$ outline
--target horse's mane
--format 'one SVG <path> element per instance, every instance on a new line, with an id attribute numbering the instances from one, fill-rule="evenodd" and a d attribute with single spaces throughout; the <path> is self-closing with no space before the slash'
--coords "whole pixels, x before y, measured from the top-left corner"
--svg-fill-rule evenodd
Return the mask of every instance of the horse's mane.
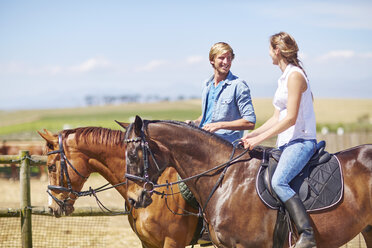
<path id="1" fill-rule="evenodd" d="M 61 132 L 64 138 L 71 134 L 75 134 L 75 140 L 77 143 L 82 141 L 86 143 L 87 144 L 91 143 L 92 144 L 100 144 L 114 146 L 123 144 L 125 134 L 126 133 L 119 130 L 112 130 L 107 128 L 97 127 L 78 127 L 80 128 L 70 129 L 64 130 Z"/>
<path id="2" fill-rule="evenodd" d="M 184 122 L 172 120 L 144 120 L 144 125 L 146 126 L 150 123 L 164 123 L 179 126 L 181 126 L 185 128 L 199 132 L 213 138 L 214 139 L 218 142 L 223 143 L 229 146 L 232 146 L 232 144 L 228 141 L 222 138 L 216 134 L 205 130 L 194 125 L 191 125 Z"/>

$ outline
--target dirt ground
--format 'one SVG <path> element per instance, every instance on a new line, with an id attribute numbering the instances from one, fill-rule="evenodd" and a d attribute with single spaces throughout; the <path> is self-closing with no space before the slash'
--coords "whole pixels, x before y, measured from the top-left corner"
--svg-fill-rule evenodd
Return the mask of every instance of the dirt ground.
<path id="1" fill-rule="evenodd" d="M 100 221 L 99 225 L 105 226 L 105 228 L 110 230 L 105 230 L 107 237 L 102 237 L 105 241 L 105 247 L 119 248 L 126 247 L 141 248 L 140 242 L 139 240 L 130 227 L 126 216 L 115 216 L 113 217 L 98 217 Z M 20 202 L 20 187 L 19 182 L 1 178 L 0 181 L 0 208 L 19 208 Z M 46 191 L 48 183 L 47 180 L 31 179 L 31 206 L 48 206 L 48 197 Z M 98 194 L 98 198 L 108 207 L 124 208 L 124 199 L 113 189 Z M 85 222 L 85 225 L 98 225 L 93 221 L 87 222 L 86 218 L 94 219 L 96 217 L 74 217 L 66 218 L 42 217 L 46 221 L 52 221 L 56 224 L 54 225 L 63 227 L 66 223 L 66 219 L 71 219 L 72 222 L 66 225 L 79 225 L 80 224 L 75 222 Z M 100 175 L 93 175 L 87 181 L 83 190 L 87 190 L 89 185 L 94 188 L 104 185 L 106 182 Z M 76 207 L 97 207 L 96 200 L 92 197 L 87 196 L 78 199 L 75 204 Z M 33 229 L 38 227 L 38 220 L 35 221 L 33 216 Z M 81 221 L 76 221 L 75 218 L 81 218 Z M 82 233 L 79 235 L 83 236 L 86 234 Z M 71 246 L 75 248 L 80 246 Z"/>
<path id="2" fill-rule="evenodd" d="M 88 247 L 126 248 L 142 248 L 140 241 L 131 228 L 126 216 L 92 217 L 78 217 L 58 218 L 43 216 L 33 216 L 32 222 L 34 247 L 53 247 L 49 243 L 44 246 L 40 244 L 39 237 L 45 230 L 41 226 L 45 224 L 43 222 L 54 223 L 53 226 L 59 226 L 60 230 L 56 234 L 48 236 L 61 236 L 61 233 L 70 233 L 72 229 L 69 231 L 65 230 L 67 225 L 71 228 L 76 226 L 79 238 L 86 236 L 90 231 L 93 236 L 101 235 L 105 237 L 100 237 L 98 241 L 93 239 L 94 244 Z M 20 204 L 20 188 L 19 181 L 14 181 L 4 178 L 0 178 L 0 208 L 19 208 Z M 31 178 L 31 206 L 48 206 L 48 197 L 46 191 L 48 183 L 46 179 L 42 180 Z M 124 201 L 114 188 L 97 194 L 103 204 L 109 208 L 119 208 L 124 210 Z M 14 225 L 16 229 L 20 228 L 19 218 L 0 218 L 0 232 L 0 247 L 19 247 L 17 241 L 15 246 L 11 245 L 6 239 L 2 225 L 9 227 Z M 96 188 L 106 184 L 106 180 L 99 175 L 92 175 L 85 184 L 83 190 L 87 190 L 89 187 Z M 77 207 L 98 207 L 95 198 L 87 196 L 79 198 L 74 205 Z M 85 245 L 73 244 L 71 241 L 67 247 L 86 247 Z M 14 224 L 4 223 L 5 219 L 11 219 Z M 55 243 L 54 247 L 62 247 Z M 16 230 L 10 233 L 19 232 L 21 230 Z"/>
<path id="3" fill-rule="evenodd" d="M 40 220 L 33 217 L 32 224 L 33 222 L 33 235 L 34 247 L 75 247 L 73 248 L 84 247 L 131 248 L 142 248 L 140 241 L 131 228 L 128 223 L 127 216 L 99 217 L 74 217 L 64 218 L 44 217 Z M 0 208 L 19 208 L 20 200 L 20 188 L 19 181 L 14 181 L 4 178 L 0 178 Z M 19 218 L 0 218 L 0 247 L 21 247 L 20 241 L 16 241 L 12 238 L 7 239 L 4 230 L 15 228 L 15 230 L 10 230 L 11 234 L 17 233 L 20 240 L 20 227 Z M 31 178 L 31 202 L 32 206 L 48 206 L 48 199 L 46 191 L 48 183 L 46 179 L 37 179 Z M 71 240 L 68 246 L 54 243 L 53 246 L 47 243 L 43 246 L 38 239 L 40 235 L 42 240 L 50 239 L 50 236 L 59 236 L 61 240 L 66 239 L 71 232 L 78 232 L 78 239 L 91 235 L 96 239 L 90 238 L 92 243 L 88 246 L 75 243 Z M 98 194 L 99 199 L 108 207 L 123 208 L 124 204 L 123 198 L 114 190 L 109 190 Z M 106 182 L 100 175 L 92 175 L 85 184 L 83 190 L 87 190 L 90 186 L 94 188 L 104 185 Z M 78 199 L 74 206 L 81 207 L 97 207 L 96 200 L 92 197 L 87 196 Z M 39 229 L 46 221 L 54 223 L 53 228 L 57 226 L 59 229 L 56 234 L 45 236 L 45 229 Z M 353 240 L 342 248 L 349 248 L 366 247 L 362 236 L 358 236 Z M 15 227 L 11 227 L 11 224 L 3 222 L 7 219 L 11 219 Z M 78 231 L 64 230 L 68 227 L 74 227 Z"/>

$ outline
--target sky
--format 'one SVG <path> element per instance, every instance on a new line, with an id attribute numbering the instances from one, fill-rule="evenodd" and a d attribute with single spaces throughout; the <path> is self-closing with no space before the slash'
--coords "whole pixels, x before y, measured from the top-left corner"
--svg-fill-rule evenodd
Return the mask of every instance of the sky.
<path id="1" fill-rule="evenodd" d="M 52 1 L 48 0 L 0 0 L 0 110 L 11 111 L 15 110 L 78 107 L 86 106 L 86 96 L 156 95 L 173 99 L 180 97 L 200 97 L 203 82 L 214 73 L 208 59 L 209 50 L 214 43 L 222 41 L 229 43 L 236 55 L 231 68 L 232 73 L 245 80 L 250 87 L 252 98 L 273 97 L 281 72 L 279 68 L 273 65 L 269 53 L 269 37 L 283 30 L 295 38 L 299 47 L 299 55 L 310 81 L 311 88 L 315 98 L 372 98 L 372 1 L 347 0 L 295 1 L 266 0 L 262 1 L 234 0 L 226 1 L 190 0 L 186 1 L 160 0 L 155 1 L 77 0 Z"/>

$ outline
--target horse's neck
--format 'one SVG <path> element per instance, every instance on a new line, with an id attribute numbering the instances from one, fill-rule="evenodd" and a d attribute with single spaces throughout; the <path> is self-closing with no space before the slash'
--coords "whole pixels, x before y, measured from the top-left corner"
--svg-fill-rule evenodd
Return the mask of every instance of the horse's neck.
<path id="1" fill-rule="evenodd" d="M 116 147 L 96 144 L 87 149 L 86 147 L 80 148 L 80 150 L 84 155 L 88 157 L 88 165 L 91 171 L 99 173 L 102 176 L 111 184 L 114 185 L 124 182 L 125 166 L 124 148 L 118 148 Z M 126 196 L 126 192 L 125 187 L 115 187 L 121 195 Z"/>
<path id="2" fill-rule="evenodd" d="M 228 161 L 231 155 L 232 147 L 220 142 L 212 137 L 208 137 L 208 134 L 200 133 L 196 133 L 192 130 L 187 133 L 188 130 L 182 130 L 176 130 L 173 134 L 168 131 L 167 136 L 160 135 L 157 137 L 164 146 L 171 152 L 173 161 L 170 161 L 170 166 L 174 167 L 183 179 L 191 177 L 204 172 Z M 201 189 L 209 191 L 213 186 L 219 176 L 214 180 L 214 176 L 212 180 L 205 180 L 205 178 L 212 178 L 210 177 L 206 177 L 196 180 L 199 182 L 195 184 L 186 183 L 194 194 L 197 194 Z M 182 137 L 176 135 L 180 133 L 183 133 Z M 178 138 L 169 138 L 173 136 Z M 214 173 L 214 171 L 208 174 Z"/>

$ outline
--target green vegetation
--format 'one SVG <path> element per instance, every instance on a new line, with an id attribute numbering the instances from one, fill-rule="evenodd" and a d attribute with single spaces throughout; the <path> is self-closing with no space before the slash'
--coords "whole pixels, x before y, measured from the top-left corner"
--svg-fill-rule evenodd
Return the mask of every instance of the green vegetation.
<path id="1" fill-rule="evenodd" d="M 147 119 L 159 119 L 178 120 L 182 121 L 188 119 L 194 119 L 199 116 L 201 107 L 193 102 L 163 102 L 165 103 L 143 104 L 128 104 L 117 106 L 103 106 L 69 109 L 38 110 L 7 112 L 0 112 L 0 139 L 30 139 L 39 138 L 37 132 L 46 129 L 53 132 L 57 132 L 66 128 L 73 128 L 85 126 L 95 126 L 104 127 L 112 129 L 121 129 L 119 125 L 114 122 L 114 120 L 125 122 L 132 122 L 136 114 Z"/>
<path id="2" fill-rule="evenodd" d="M 183 121 L 188 119 L 192 120 L 197 118 L 201 113 L 201 100 L 187 100 L 189 101 L 149 103 L 145 103 L 141 104 L 137 103 L 130 104 L 90 107 L 70 109 L 54 109 L 40 110 L 18 111 L 0 111 L 0 140 L 13 140 L 40 139 L 36 131 L 41 131 L 47 129 L 53 132 L 57 132 L 65 128 L 73 128 L 85 126 L 98 126 L 113 129 L 122 129 L 113 121 L 131 122 L 136 114 L 146 119 L 175 120 Z M 315 99 L 314 103 L 317 121 L 318 132 L 326 127 L 331 132 L 336 132 L 339 127 L 343 128 L 345 132 L 360 131 L 372 132 L 372 100 L 366 99 Z M 271 99 L 253 99 L 255 109 L 257 117 L 257 126 L 259 126 L 272 115 L 273 109 Z"/>

